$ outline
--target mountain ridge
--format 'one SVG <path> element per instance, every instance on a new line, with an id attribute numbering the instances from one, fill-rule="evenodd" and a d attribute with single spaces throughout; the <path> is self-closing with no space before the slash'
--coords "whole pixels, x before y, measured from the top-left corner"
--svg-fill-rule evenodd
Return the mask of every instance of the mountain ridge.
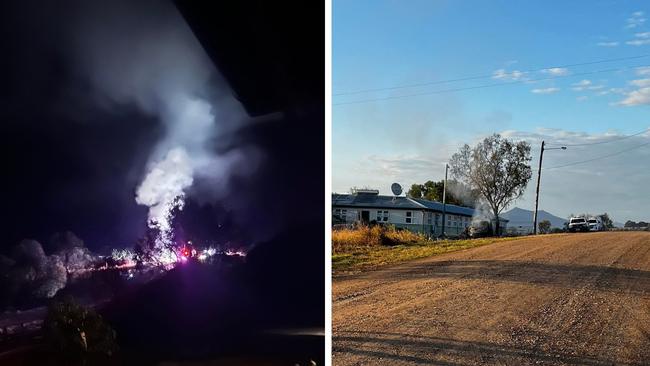
<path id="1" fill-rule="evenodd" d="M 511 227 L 525 226 L 532 227 L 533 225 L 533 211 L 515 207 L 514 208 L 499 215 L 509 220 L 508 226 Z M 568 220 L 552 214 L 544 210 L 538 210 L 538 223 L 547 219 L 551 224 L 551 228 L 563 228 L 565 224 Z"/>

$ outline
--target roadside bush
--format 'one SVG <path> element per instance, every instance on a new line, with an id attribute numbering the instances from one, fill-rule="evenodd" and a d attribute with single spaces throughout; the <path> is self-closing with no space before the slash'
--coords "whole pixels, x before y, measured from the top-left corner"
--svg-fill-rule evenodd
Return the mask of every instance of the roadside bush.
<path id="1" fill-rule="evenodd" d="M 372 225 L 374 226 L 360 226 L 354 229 L 344 229 L 332 231 L 332 249 L 333 253 L 341 253 L 353 251 L 358 249 L 385 245 L 383 246 L 406 245 L 413 244 L 427 240 L 423 234 L 416 233 L 406 230 L 397 230 L 392 226 Z"/>
<path id="2" fill-rule="evenodd" d="M 383 236 L 383 245 L 395 245 L 410 244 L 414 244 L 425 241 L 427 239 L 423 234 L 419 233 L 415 233 L 408 230 L 395 230 L 394 227 L 391 227 L 382 232 Z"/>
<path id="3" fill-rule="evenodd" d="M 375 226 L 371 227 L 365 226 L 360 226 L 353 229 L 345 229 L 337 230 L 332 232 L 332 246 L 333 252 L 342 252 L 357 248 L 381 245 L 380 237 L 380 233 L 382 229 L 380 226 Z"/>
<path id="4" fill-rule="evenodd" d="M 68 296 L 62 299 L 56 300 L 50 304 L 43 328 L 46 342 L 55 350 L 60 353 L 61 357 L 69 361 L 84 362 L 113 355 L 117 351 L 116 332 L 94 310 L 86 308 L 74 302 L 72 298 Z"/>

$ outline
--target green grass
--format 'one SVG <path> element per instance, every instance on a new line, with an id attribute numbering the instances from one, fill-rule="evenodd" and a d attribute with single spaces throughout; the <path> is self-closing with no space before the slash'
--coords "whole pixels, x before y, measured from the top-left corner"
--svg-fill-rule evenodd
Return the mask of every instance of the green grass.
<path id="1" fill-rule="evenodd" d="M 498 242 L 513 240 L 518 238 L 483 238 L 481 239 L 459 240 L 431 241 L 421 241 L 417 243 L 392 246 L 376 245 L 378 246 L 367 246 L 355 248 L 347 248 L 345 252 L 340 251 L 332 255 L 332 268 L 334 273 L 349 272 L 354 272 L 371 269 L 387 265 L 418 259 L 451 252 L 465 249 L 478 247 Z"/>

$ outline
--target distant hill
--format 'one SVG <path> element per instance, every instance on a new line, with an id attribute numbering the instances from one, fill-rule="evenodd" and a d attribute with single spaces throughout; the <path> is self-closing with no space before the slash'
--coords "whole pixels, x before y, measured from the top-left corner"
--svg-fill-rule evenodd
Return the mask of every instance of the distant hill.
<path id="1" fill-rule="evenodd" d="M 511 227 L 524 226 L 528 226 L 532 227 L 533 219 L 533 211 L 523 209 L 516 207 L 499 215 L 509 220 L 508 226 Z M 551 214 L 543 210 L 538 210 L 538 222 L 545 220 L 551 221 L 551 227 L 563 228 L 565 224 L 568 220 Z"/>

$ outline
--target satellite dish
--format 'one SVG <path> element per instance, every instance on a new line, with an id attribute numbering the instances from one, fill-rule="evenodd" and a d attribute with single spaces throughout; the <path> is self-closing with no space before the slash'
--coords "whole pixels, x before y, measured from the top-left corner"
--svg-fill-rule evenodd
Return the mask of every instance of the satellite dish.
<path id="1" fill-rule="evenodd" d="M 397 183 L 393 183 L 391 186 L 392 193 L 396 196 L 398 196 L 402 193 L 402 189 L 401 185 Z"/>

